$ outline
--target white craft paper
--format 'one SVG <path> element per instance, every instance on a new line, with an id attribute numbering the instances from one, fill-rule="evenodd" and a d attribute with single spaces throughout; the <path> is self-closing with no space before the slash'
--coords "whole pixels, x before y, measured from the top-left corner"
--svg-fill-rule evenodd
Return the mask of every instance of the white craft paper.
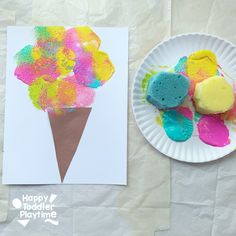
<path id="1" fill-rule="evenodd" d="M 115 68 L 115 72 L 112 77 L 105 85 L 95 89 L 95 100 L 92 105 L 92 109 L 76 152 L 70 165 L 63 183 L 84 184 L 113 184 L 126 185 L 127 181 L 127 120 L 128 56 L 128 33 L 127 28 L 103 28 L 93 28 L 94 32 L 100 37 L 101 41 L 100 50 L 105 51 L 109 56 Z M 23 47 L 29 44 L 34 45 L 35 40 L 33 27 L 9 27 L 7 38 L 7 67 L 6 90 L 5 121 L 4 156 L 3 167 L 3 184 L 54 184 L 61 183 L 56 158 L 52 134 L 47 113 L 34 107 L 28 95 L 28 86 L 14 76 L 14 71 L 16 67 L 16 61 L 14 57 Z"/>

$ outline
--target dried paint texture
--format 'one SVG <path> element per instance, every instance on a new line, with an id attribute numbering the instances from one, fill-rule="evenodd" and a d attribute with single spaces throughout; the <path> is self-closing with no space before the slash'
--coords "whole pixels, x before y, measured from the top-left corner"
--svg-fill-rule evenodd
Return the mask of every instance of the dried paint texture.
<path id="1" fill-rule="evenodd" d="M 27 45 L 16 54 L 16 58 L 17 66 L 15 70 L 15 76 L 20 80 L 29 86 L 29 97 L 36 108 L 46 111 L 52 111 L 58 113 L 64 108 L 89 107 L 93 102 L 95 93 L 94 89 L 102 85 L 109 80 L 114 72 L 114 67 L 109 57 L 105 52 L 99 51 L 99 47 L 101 43 L 100 38 L 93 32 L 91 28 L 84 26 L 71 28 L 67 30 L 63 27 L 59 26 L 37 26 L 34 30 L 35 32 L 36 42 L 35 46 Z"/>

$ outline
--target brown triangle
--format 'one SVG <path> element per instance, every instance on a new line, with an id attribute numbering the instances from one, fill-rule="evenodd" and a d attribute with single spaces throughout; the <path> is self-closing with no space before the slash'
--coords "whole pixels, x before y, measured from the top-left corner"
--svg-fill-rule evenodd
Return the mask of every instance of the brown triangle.
<path id="1" fill-rule="evenodd" d="M 70 112 L 66 111 L 59 115 L 58 114 L 48 113 L 49 118 L 53 136 L 56 153 L 57 160 L 61 179 L 61 182 L 63 182 L 65 176 L 80 141 L 90 113 L 92 108 L 78 108 L 75 110 Z"/>

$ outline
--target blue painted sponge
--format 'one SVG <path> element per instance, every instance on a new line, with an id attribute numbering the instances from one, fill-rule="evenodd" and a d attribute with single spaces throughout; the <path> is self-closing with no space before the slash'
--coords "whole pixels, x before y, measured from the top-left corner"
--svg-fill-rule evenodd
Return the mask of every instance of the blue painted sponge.
<path id="1" fill-rule="evenodd" d="M 182 104 L 188 93 L 189 87 L 190 87 L 190 83 L 189 79 L 182 75 L 176 73 L 166 72 L 161 72 L 151 77 L 149 81 L 147 89 L 146 96 L 147 101 L 154 105 L 155 106 L 159 109 L 164 109 L 173 108 L 178 106 Z"/>

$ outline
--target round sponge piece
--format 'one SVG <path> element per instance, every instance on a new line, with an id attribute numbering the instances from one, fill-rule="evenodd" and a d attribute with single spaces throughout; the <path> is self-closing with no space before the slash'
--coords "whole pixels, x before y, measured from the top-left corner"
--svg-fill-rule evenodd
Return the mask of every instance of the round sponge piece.
<path id="1" fill-rule="evenodd" d="M 154 105 L 155 106 L 159 109 L 164 109 L 173 108 L 178 106 L 183 103 L 184 100 L 188 93 L 188 88 L 189 90 L 190 83 L 189 79 L 182 75 L 176 73 L 166 72 L 161 72 L 151 77 L 149 81 L 147 89 L 146 96 L 147 101 Z"/>
<path id="2" fill-rule="evenodd" d="M 193 98 L 195 102 L 196 109 L 199 113 L 204 114 L 216 114 L 225 112 L 230 109 L 233 105 L 234 101 L 234 94 L 232 86 L 222 77 L 220 76 L 214 76 L 197 84 L 195 90 L 194 96 Z"/>
<path id="3" fill-rule="evenodd" d="M 208 78 L 216 75 L 217 71 L 217 62 L 215 54 L 209 50 L 200 50 L 191 54 L 188 58 L 186 62 L 186 72 L 188 77 L 196 82 L 199 82 Z"/>

